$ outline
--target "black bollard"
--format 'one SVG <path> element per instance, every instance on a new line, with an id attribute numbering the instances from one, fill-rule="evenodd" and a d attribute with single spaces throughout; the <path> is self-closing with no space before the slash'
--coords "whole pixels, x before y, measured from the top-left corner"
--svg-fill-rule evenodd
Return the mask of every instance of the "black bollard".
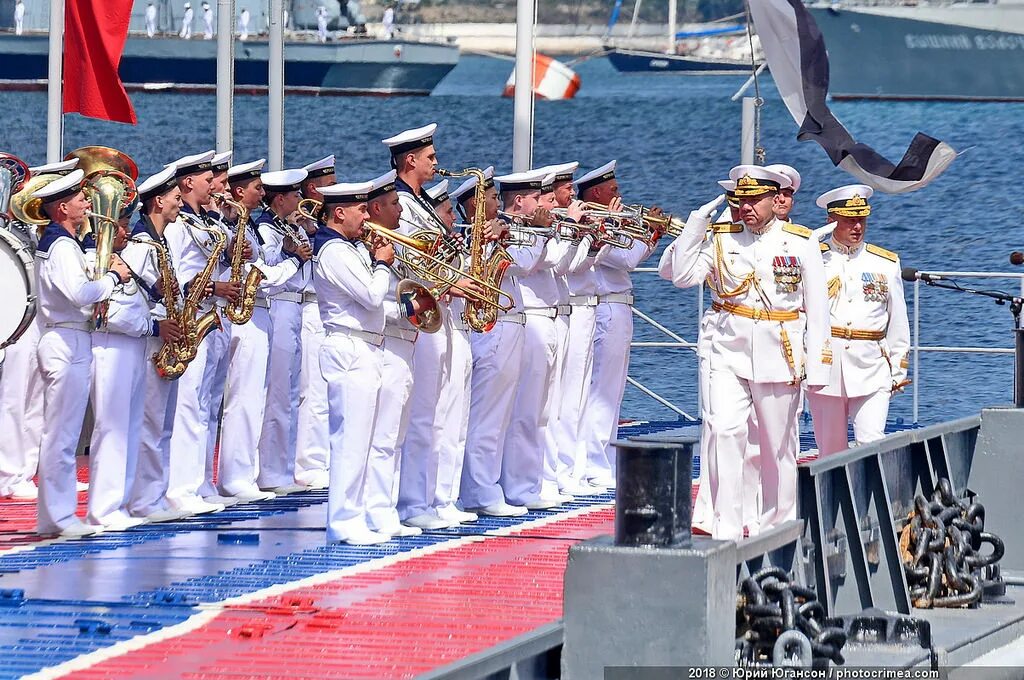
<path id="1" fill-rule="evenodd" d="M 693 442 L 673 443 L 626 441 L 616 441 L 617 455 L 615 541 L 616 546 L 689 547 L 691 540 Z"/>

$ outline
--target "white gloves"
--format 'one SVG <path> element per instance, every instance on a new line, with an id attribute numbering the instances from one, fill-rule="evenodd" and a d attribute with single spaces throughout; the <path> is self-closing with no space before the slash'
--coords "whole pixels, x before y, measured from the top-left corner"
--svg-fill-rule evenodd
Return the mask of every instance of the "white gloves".
<path id="1" fill-rule="evenodd" d="M 703 218 L 710 220 L 712 216 L 720 205 L 726 200 L 725 194 L 721 194 L 711 201 L 700 207 L 696 212 Z"/>

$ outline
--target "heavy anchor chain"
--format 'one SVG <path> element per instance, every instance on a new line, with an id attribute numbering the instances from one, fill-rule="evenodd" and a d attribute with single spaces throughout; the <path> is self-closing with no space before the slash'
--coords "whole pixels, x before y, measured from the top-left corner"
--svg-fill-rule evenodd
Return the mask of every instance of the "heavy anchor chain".
<path id="1" fill-rule="evenodd" d="M 829 660 L 838 665 L 845 663 L 841 651 L 846 642 L 847 636 L 838 621 L 827 619 L 823 608 L 813 590 L 791 582 L 787 572 L 777 567 L 766 567 L 741 582 L 737 599 L 737 629 L 736 652 L 738 664 L 742 666 L 811 667 L 827 666 Z"/>
<path id="2" fill-rule="evenodd" d="M 914 509 L 900 537 L 904 568 L 913 605 L 918 608 L 944 607 L 949 608 L 972 607 L 980 603 L 984 589 L 998 593 L 1002 584 L 997 563 L 1004 553 L 1004 543 L 998 536 L 984 530 L 985 508 L 979 503 L 955 497 L 948 479 L 942 478 L 929 502 L 921 493 L 914 498 Z M 991 552 L 981 554 L 983 544 L 991 545 Z"/>

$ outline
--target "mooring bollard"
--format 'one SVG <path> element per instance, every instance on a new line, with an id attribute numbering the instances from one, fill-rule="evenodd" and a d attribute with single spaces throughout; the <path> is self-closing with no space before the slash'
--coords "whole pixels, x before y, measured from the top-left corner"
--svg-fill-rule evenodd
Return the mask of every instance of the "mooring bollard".
<path id="1" fill-rule="evenodd" d="M 615 546 L 689 547 L 691 539 L 693 442 L 671 443 L 626 441 L 614 441 L 617 450 Z"/>

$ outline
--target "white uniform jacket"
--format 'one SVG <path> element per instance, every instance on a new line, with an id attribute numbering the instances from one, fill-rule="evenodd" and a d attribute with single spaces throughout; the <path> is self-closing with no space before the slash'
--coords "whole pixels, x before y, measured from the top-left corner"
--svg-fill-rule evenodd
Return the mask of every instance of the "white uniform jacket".
<path id="1" fill-rule="evenodd" d="M 909 324 L 902 283 L 899 258 L 896 254 L 872 244 L 862 244 L 851 249 L 831 239 L 821 246 L 828 287 L 833 335 L 825 346 L 823 360 L 831 369 L 829 382 L 819 393 L 828 396 L 842 396 L 845 387 L 845 395 L 851 397 L 863 396 L 889 389 L 907 379 L 907 357 L 910 346 Z M 857 335 L 856 331 L 883 334 L 881 339 L 860 339 L 845 336 Z"/>
<path id="2" fill-rule="evenodd" d="M 327 332 L 341 328 L 382 334 L 385 323 L 385 314 L 383 302 L 391 284 L 391 270 L 382 263 L 373 263 L 366 247 L 361 241 L 353 241 L 326 227 L 321 227 L 314 238 L 314 262 L 313 273 L 321 319 Z"/>
<path id="3" fill-rule="evenodd" d="M 810 229 L 774 219 L 758 235 L 740 224 L 717 225 L 705 239 L 709 219 L 694 212 L 673 245 L 672 280 L 677 287 L 692 287 L 708 280 L 714 302 L 707 330 L 711 335 L 710 359 L 714 367 L 730 370 L 741 378 L 759 383 L 791 382 L 805 375 L 809 385 L 825 385 L 828 381 L 828 367 L 821 361 L 823 345 L 828 331 L 828 318 L 824 271 L 819 244 L 810 238 Z M 797 318 L 772 319 L 768 314 L 777 312 Z"/>

